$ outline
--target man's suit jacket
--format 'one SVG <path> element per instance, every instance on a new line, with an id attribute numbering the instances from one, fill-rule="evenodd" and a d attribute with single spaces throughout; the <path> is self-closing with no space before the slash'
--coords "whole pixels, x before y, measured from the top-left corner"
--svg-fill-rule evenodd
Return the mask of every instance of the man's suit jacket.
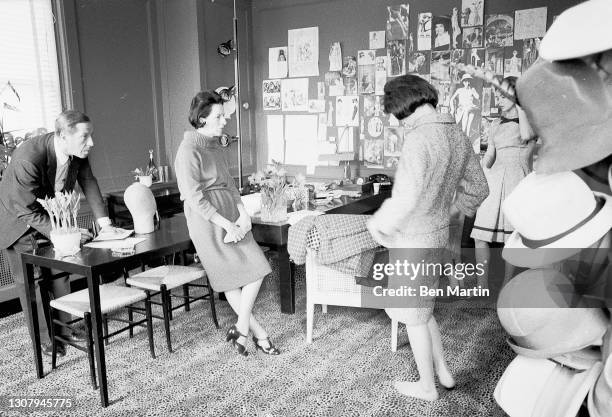
<path id="1" fill-rule="evenodd" d="M 37 201 L 37 198 L 54 197 L 56 166 L 56 157 L 54 143 L 54 133 L 50 133 L 43 136 L 33 138 L 27 141 L 14 151 L 11 161 L 0 182 L 0 250 L 9 247 L 31 227 L 48 237 L 51 230 L 51 224 L 49 216 Z M 72 157 L 69 162 L 69 167 L 63 191 L 72 191 L 77 181 L 83 191 L 96 219 L 107 215 L 106 208 L 103 201 L 97 181 L 92 172 L 88 159 Z"/>

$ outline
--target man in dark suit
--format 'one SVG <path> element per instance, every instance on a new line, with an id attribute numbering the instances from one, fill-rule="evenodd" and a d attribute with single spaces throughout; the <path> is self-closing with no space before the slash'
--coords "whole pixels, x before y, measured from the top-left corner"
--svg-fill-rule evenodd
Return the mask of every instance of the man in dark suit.
<path id="1" fill-rule="evenodd" d="M 87 156 L 93 146 L 92 134 L 93 128 L 90 118 L 79 111 L 69 110 L 60 114 L 55 123 L 55 132 L 28 140 L 15 150 L 0 183 L 0 249 L 6 249 L 20 299 L 22 310 L 26 313 L 25 285 L 20 253 L 32 250 L 34 244 L 38 239 L 50 238 L 51 222 L 49 216 L 37 201 L 38 198 L 53 197 L 55 192 L 72 191 L 77 181 L 102 229 L 111 227 L 97 181 L 92 172 Z M 37 301 L 39 329 L 44 353 L 50 354 L 51 350 L 48 330 L 37 284 Z M 70 289 L 68 277 L 52 280 L 52 291 L 56 297 L 67 294 Z M 65 346 L 58 346 L 59 355 L 65 354 Z"/>

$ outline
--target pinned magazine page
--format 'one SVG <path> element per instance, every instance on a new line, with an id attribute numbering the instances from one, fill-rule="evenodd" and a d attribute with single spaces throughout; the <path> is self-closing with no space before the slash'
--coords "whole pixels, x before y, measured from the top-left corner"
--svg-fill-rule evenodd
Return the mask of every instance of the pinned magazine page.
<path id="1" fill-rule="evenodd" d="M 486 19 L 485 34 L 485 47 L 496 47 L 513 46 L 513 17 L 503 14 L 496 15 L 487 15 Z"/>
<path id="2" fill-rule="evenodd" d="M 339 42 L 333 42 L 330 47 L 329 58 L 329 71 L 342 71 L 342 57 L 341 46 Z"/>
<path id="3" fill-rule="evenodd" d="M 504 48 L 486 48 L 486 59 L 484 68 L 498 75 L 503 76 L 504 72 Z"/>
<path id="4" fill-rule="evenodd" d="M 369 167 L 377 167 L 382 168 L 384 164 L 384 158 L 383 160 L 384 150 L 384 139 L 365 139 L 363 145 L 363 157 L 365 164 Z"/>
<path id="5" fill-rule="evenodd" d="M 375 72 L 375 94 L 380 94 L 380 95 L 384 94 L 384 86 L 387 80 L 387 70 L 389 61 L 388 56 L 382 56 L 376 57 Z"/>
<path id="6" fill-rule="evenodd" d="M 452 83 L 459 83 L 461 76 L 459 69 L 457 68 L 457 64 L 461 63 L 465 63 L 465 50 L 461 49 L 456 49 L 451 51 L 450 79 Z"/>
<path id="7" fill-rule="evenodd" d="M 417 38 L 417 49 L 421 51 L 431 50 L 432 40 L 432 13 L 419 13 L 418 17 Z"/>
<path id="8" fill-rule="evenodd" d="M 352 56 L 345 56 L 343 60 L 342 75 L 345 77 L 354 77 L 356 76 L 357 66 L 357 61 L 356 57 Z"/>
<path id="9" fill-rule="evenodd" d="M 338 127 L 337 151 L 338 153 L 349 152 L 354 152 L 354 128 L 349 126 L 344 127 Z"/>
<path id="10" fill-rule="evenodd" d="M 522 48 L 508 47 L 504 47 L 504 77 L 510 76 L 519 77 L 522 72 Z"/>
<path id="11" fill-rule="evenodd" d="M 380 49 L 385 48 L 385 31 L 370 31 L 369 34 L 369 49 Z"/>
<path id="12" fill-rule="evenodd" d="M 325 77 L 325 84 L 329 90 L 329 96 L 335 96 L 344 95 L 344 86 L 343 79 L 340 72 L 335 71 L 326 72 Z"/>
<path id="13" fill-rule="evenodd" d="M 523 73 L 533 65 L 539 56 L 539 50 L 541 38 L 532 38 L 523 40 L 523 54 L 522 71 Z"/>
<path id="14" fill-rule="evenodd" d="M 288 70 L 287 55 L 287 47 L 279 47 L 275 48 L 269 48 L 269 78 L 283 78 L 287 77 Z"/>
<path id="15" fill-rule="evenodd" d="M 354 77 L 343 77 L 343 83 L 345 87 L 344 94 L 345 95 L 354 95 L 358 94 L 358 85 L 356 76 Z"/>
<path id="16" fill-rule="evenodd" d="M 530 38 L 543 37 L 546 32 L 547 11 L 547 7 L 539 7 L 541 8 L 536 8 L 520 10 L 515 10 L 514 40 L 520 40 Z"/>
<path id="17" fill-rule="evenodd" d="M 360 65 L 358 68 L 359 94 L 373 94 L 375 91 L 375 65 L 373 64 L 371 65 Z"/>
<path id="18" fill-rule="evenodd" d="M 450 80 L 450 51 L 441 51 L 439 52 L 432 52 L 431 61 L 431 80 L 441 80 L 446 81 Z"/>
<path id="19" fill-rule="evenodd" d="M 408 39 L 409 33 L 409 4 L 399 4 L 401 5 L 387 6 L 386 39 L 391 40 Z"/>
<path id="20" fill-rule="evenodd" d="M 368 65 L 374 65 L 376 56 L 375 50 L 359 50 L 358 53 L 358 64 L 359 66 Z"/>
<path id="21" fill-rule="evenodd" d="M 289 76 L 292 77 L 319 76 L 318 64 L 319 50 L 319 27 L 310 27 L 308 28 L 288 30 Z"/>
<path id="22" fill-rule="evenodd" d="M 281 80 L 282 106 L 282 111 L 308 111 L 308 78 L 297 78 L 295 79 L 285 79 Z"/>
<path id="23" fill-rule="evenodd" d="M 281 84 L 280 80 L 264 80 L 262 85 L 263 97 L 263 110 L 281 110 Z"/>
<path id="24" fill-rule="evenodd" d="M 442 50 L 449 50 L 451 47 L 451 22 L 450 17 L 446 16 L 434 16 L 432 20 L 433 30 L 434 30 L 433 37 L 433 45 L 432 49 L 437 51 Z"/>
<path id="25" fill-rule="evenodd" d="M 479 26 L 478 27 L 464 28 L 462 29 L 461 42 L 461 47 L 466 49 L 470 48 L 483 47 L 483 28 Z"/>
<path id="26" fill-rule="evenodd" d="M 463 27 L 479 26 L 483 25 L 484 0 L 462 0 L 461 9 L 462 7 L 461 14 L 460 25 Z"/>
<path id="27" fill-rule="evenodd" d="M 408 73 L 416 73 L 425 75 L 430 73 L 430 52 L 427 51 L 423 52 L 420 51 L 409 54 L 408 59 Z"/>
<path id="28" fill-rule="evenodd" d="M 392 40 L 387 42 L 387 54 L 389 57 L 389 62 L 390 64 L 388 68 L 389 69 L 388 76 L 397 76 L 406 74 L 406 40 Z"/>

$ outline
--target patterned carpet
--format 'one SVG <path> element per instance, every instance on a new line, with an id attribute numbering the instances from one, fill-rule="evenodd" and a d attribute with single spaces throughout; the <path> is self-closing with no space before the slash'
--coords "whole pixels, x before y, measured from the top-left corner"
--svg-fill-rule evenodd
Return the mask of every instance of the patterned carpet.
<path id="1" fill-rule="evenodd" d="M 177 310 L 171 324 L 175 353 L 169 354 L 166 349 L 163 327 L 160 321 L 154 322 L 157 359 L 150 359 L 145 329 L 140 329 L 132 340 L 122 335 L 112 339 L 106 351 L 111 406 L 100 408 L 98 391 L 91 390 L 85 354 L 70 348 L 55 371 L 50 372 L 50 360 L 44 359 L 46 377 L 40 380 L 35 379 L 31 348 L 22 312 L 0 320 L 0 397 L 38 395 L 73 398 L 74 407 L 56 414 L 45 412 L 38 415 L 111 416 L 469 416 L 504 416 L 503 411 L 496 405 L 492 394 L 497 380 L 514 355 L 506 344 L 494 310 L 470 308 L 467 304 L 438 304 L 435 314 L 442 329 L 443 340 L 451 370 L 457 379 L 457 387 L 451 391 L 442 390 L 439 401 L 429 403 L 404 397 L 394 391 L 392 384 L 394 380 L 416 380 L 417 373 L 405 330 L 400 331 L 398 352 L 390 352 L 390 320 L 383 311 L 330 306 L 326 316 L 316 309 L 313 345 L 305 345 L 305 285 L 303 268 L 297 267 L 296 315 L 280 314 L 277 275 L 270 276 L 262 287 L 255 311 L 284 354 L 275 358 L 256 353 L 250 340 L 248 359 L 237 355 L 224 340 L 225 331 L 235 319 L 227 303 L 218 302 L 218 314 L 222 330 L 215 330 L 207 304 L 197 303 L 189 313 Z M 5 408 L 0 415 L 20 415 Z"/>

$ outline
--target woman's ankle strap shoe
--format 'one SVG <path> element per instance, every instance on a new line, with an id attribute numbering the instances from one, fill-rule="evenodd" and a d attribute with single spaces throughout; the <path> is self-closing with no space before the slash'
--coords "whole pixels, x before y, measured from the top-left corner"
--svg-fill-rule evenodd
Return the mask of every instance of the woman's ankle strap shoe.
<path id="1" fill-rule="evenodd" d="M 245 357 L 248 356 L 248 352 L 245 346 L 235 340 L 233 340 L 232 343 L 238 354 L 239 354 Z"/>
<path id="2" fill-rule="evenodd" d="M 264 353 L 270 355 L 278 355 L 281 353 L 279 349 L 273 345 L 269 337 L 258 339 L 257 337 L 253 336 L 253 340 L 255 344 L 256 348 L 256 350 L 260 350 Z M 265 347 L 261 346 L 260 342 L 262 341 L 266 341 L 267 339 L 269 346 Z"/>
<path id="3" fill-rule="evenodd" d="M 228 330 L 226 336 L 226 341 L 236 340 L 240 337 L 244 337 L 247 338 L 248 336 L 241 333 L 240 333 L 235 325 L 232 325 Z"/>

